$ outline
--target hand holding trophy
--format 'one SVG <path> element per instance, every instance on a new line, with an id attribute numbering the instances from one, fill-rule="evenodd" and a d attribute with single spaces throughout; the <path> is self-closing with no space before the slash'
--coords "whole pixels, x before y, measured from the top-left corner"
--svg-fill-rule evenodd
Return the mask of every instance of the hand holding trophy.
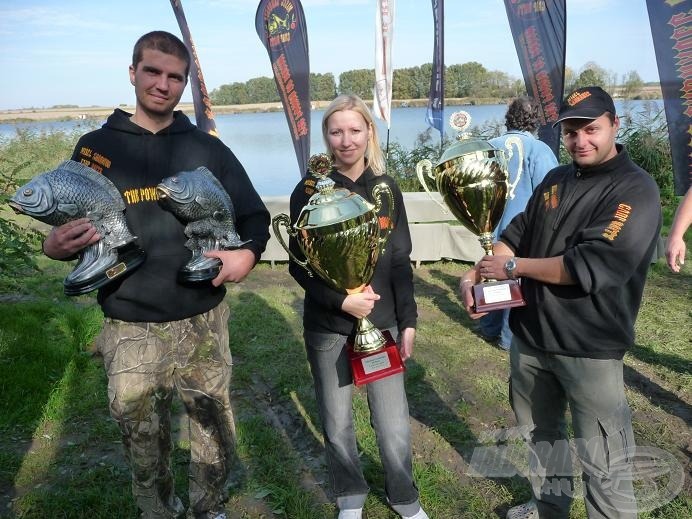
<path id="1" fill-rule="evenodd" d="M 221 183 L 207 167 L 200 167 L 191 171 L 182 171 L 173 176 L 162 179 L 156 188 L 160 205 L 172 213 L 186 225 L 184 233 L 188 238 L 185 245 L 192 253 L 191 259 L 179 270 L 177 277 L 181 283 L 207 282 L 216 277 L 221 270 L 222 264 L 220 259 L 205 256 L 206 252 L 214 250 L 235 250 L 249 242 L 241 239 L 235 228 L 235 210 L 230 196 Z"/>
<path id="2" fill-rule="evenodd" d="M 508 192 L 508 179 L 507 164 L 512 155 L 512 140 L 507 141 L 507 151 L 496 148 L 486 141 L 473 138 L 465 131 L 470 125 L 470 115 L 462 110 L 451 115 L 450 124 L 459 134 L 457 142 L 448 147 L 434 167 L 429 159 L 424 159 L 417 164 L 417 173 L 420 183 L 430 195 L 425 176 L 435 180 L 438 189 L 446 205 L 459 222 L 478 237 L 486 255 L 493 255 L 492 245 L 495 237 L 493 232 L 502 216 Z M 487 279 L 473 287 L 475 311 L 479 313 L 525 305 L 519 281 L 515 279 L 499 281 Z M 520 144 L 516 148 L 521 150 Z"/>
<path id="3" fill-rule="evenodd" d="M 316 274 L 332 288 L 342 293 L 352 294 L 362 292 L 371 280 L 377 260 L 391 230 L 381 230 L 378 213 L 382 206 L 382 196 L 387 197 L 389 217 L 391 221 L 394 203 L 391 189 L 384 182 L 375 186 L 372 193 L 376 203 L 372 204 L 359 195 L 343 188 L 335 188 L 334 183 L 328 176 L 332 166 L 331 159 L 325 153 L 311 156 L 308 164 L 309 170 L 320 179 L 316 185 L 317 191 L 303 208 L 293 227 L 287 214 L 280 214 L 274 217 L 272 223 L 275 235 L 292 260 L 305 268 L 310 275 Z M 354 383 L 360 385 L 403 371 L 404 367 L 395 342 L 388 332 L 382 333 L 366 317 L 358 320 L 350 354 Z M 280 232 L 280 226 L 284 226 L 289 235 L 296 239 L 306 259 L 302 261 L 291 253 Z"/>

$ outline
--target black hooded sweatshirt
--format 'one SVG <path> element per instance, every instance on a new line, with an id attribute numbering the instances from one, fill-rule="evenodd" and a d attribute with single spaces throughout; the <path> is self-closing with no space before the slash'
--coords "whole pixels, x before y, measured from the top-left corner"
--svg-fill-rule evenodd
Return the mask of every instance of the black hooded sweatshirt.
<path id="1" fill-rule="evenodd" d="M 355 182 L 335 170 L 329 175 L 337 188 L 343 188 L 356 193 L 373 203 L 372 190 L 378 184 L 384 182 L 390 187 L 394 198 L 393 222 L 386 221 L 388 202 L 384 201 L 379 213 L 381 226 L 393 225 L 384 254 L 380 253 L 370 285 L 380 297 L 368 318 L 378 329 L 399 328 L 416 328 L 417 308 L 414 298 L 412 268 L 410 263 L 411 239 L 402 194 L 396 182 L 388 175 L 375 175 L 369 167 Z M 315 273 L 311 278 L 303 267 L 291 261 L 288 270 L 305 291 L 303 325 L 306 330 L 350 336 L 355 332 L 356 319 L 340 309 L 347 294 L 332 289 Z M 296 186 L 290 198 L 291 221 L 294 225 L 301 211 L 315 192 L 316 177 L 309 175 Z M 305 258 L 295 239 L 291 238 L 289 244 L 291 252 L 301 260 Z"/>
<path id="2" fill-rule="evenodd" d="M 243 247 L 252 251 L 258 261 L 268 241 L 269 214 L 240 163 L 228 147 L 219 139 L 200 130 L 181 112 L 175 112 L 173 124 L 155 134 L 129 121 L 132 115 L 117 108 L 102 128 L 84 135 L 77 144 L 72 159 L 87 165 L 108 177 L 122 194 L 126 205 L 125 215 L 130 228 L 137 237 L 137 243 L 146 253 L 146 261 L 130 274 L 99 289 L 98 300 L 106 317 L 131 322 L 165 322 L 183 319 L 206 312 L 219 304 L 225 295 L 225 287 L 214 287 L 208 282 L 187 286 L 176 281 L 177 272 L 191 258 L 191 251 L 184 246 L 187 239 L 184 233 L 185 224 L 158 204 L 156 187 L 163 178 L 205 166 L 218 178 L 230 196 L 234 206 L 237 232 L 243 240 L 253 240 Z"/>
<path id="3" fill-rule="evenodd" d="M 649 174 L 632 162 L 624 148 L 618 144 L 618 155 L 604 163 L 590 168 L 580 168 L 574 163 L 552 169 L 534 192 L 524 212 L 516 216 L 500 237 L 520 258 L 546 258 L 564 255 L 564 264 L 576 285 L 549 284 L 528 278 L 522 279 L 522 290 L 528 305 L 511 310 L 510 326 L 514 334 L 534 349 L 557 354 L 598 359 L 621 359 L 634 340 L 634 325 L 641 301 L 647 272 L 656 246 L 661 226 L 661 209 L 657 184 Z"/>

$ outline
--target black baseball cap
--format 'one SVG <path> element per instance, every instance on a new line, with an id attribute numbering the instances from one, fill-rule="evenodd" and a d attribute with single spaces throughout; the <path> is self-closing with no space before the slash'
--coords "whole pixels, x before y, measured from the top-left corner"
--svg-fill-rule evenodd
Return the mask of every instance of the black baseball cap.
<path id="1" fill-rule="evenodd" d="M 577 118 L 582 119 L 595 119 L 607 112 L 609 112 L 615 115 L 616 113 L 613 101 L 610 95 L 601 88 L 596 86 L 578 88 L 567 96 L 560 107 L 558 118 L 553 127 L 565 119 Z"/>

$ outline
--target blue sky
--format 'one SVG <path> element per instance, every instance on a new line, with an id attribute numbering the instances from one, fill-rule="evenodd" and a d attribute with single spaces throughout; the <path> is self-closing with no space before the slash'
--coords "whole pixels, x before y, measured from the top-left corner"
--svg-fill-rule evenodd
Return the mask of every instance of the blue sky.
<path id="1" fill-rule="evenodd" d="M 140 35 L 156 28 L 180 34 L 169 0 L 0 0 L 0 109 L 53 106 L 59 104 L 114 106 L 133 103 L 134 97 L 127 73 L 133 44 Z M 645 0 L 567 0 L 567 66 L 577 71 L 590 60 L 621 77 L 635 69 L 645 81 L 658 81 L 658 77 Z M 271 74 L 268 55 L 256 34 L 254 20 L 258 0 L 182 0 L 185 12 L 209 91 L 223 84 Z M 302 0 L 307 22 L 312 72 L 338 74 L 346 70 L 374 67 L 374 36 L 375 0 Z M 445 4 L 445 63 L 450 64 L 478 61 L 490 70 L 499 70 L 521 79 L 521 73 L 502 0 L 447 0 Z M 413 66 L 432 61 L 432 13 L 430 0 L 397 0 L 393 54 L 393 68 Z M 182 101 L 192 101 L 189 88 Z"/>

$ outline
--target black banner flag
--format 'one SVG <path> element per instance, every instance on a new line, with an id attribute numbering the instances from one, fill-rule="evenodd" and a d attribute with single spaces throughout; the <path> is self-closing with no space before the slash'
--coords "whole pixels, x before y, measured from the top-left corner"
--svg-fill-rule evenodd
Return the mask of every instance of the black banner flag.
<path id="1" fill-rule="evenodd" d="M 657 0 L 647 0 L 647 6 L 664 104 L 672 156 L 675 193 L 683 196 L 692 184 L 692 10 L 689 1 Z"/>
<path id="2" fill-rule="evenodd" d="M 564 92 L 565 48 L 566 32 L 566 0 L 545 0 L 538 2 L 534 0 L 505 0 L 505 7 L 528 94 L 536 100 L 541 108 L 540 125 L 538 132 L 539 139 L 546 143 L 558 157 L 560 140 L 559 127 L 552 129 L 552 124 L 557 120 L 559 108 Z"/>
<path id="3" fill-rule="evenodd" d="M 309 57 L 307 31 L 303 9 L 299 0 L 261 0 L 257 9 L 255 22 L 257 34 L 268 51 L 274 76 L 292 137 L 301 175 L 305 175 L 310 152 L 310 112 Z"/>
<path id="4" fill-rule="evenodd" d="M 183 36 L 183 40 L 191 56 L 190 77 L 194 108 L 197 127 L 204 131 L 213 135 L 218 136 L 210 99 L 208 95 L 196 51 L 180 0 L 170 0 L 180 29 Z"/>
<path id="5" fill-rule="evenodd" d="M 431 79 L 428 108 L 426 115 L 426 120 L 430 126 L 439 130 L 442 140 L 444 136 L 444 54 L 444 0 L 432 0 L 432 5 L 434 25 L 434 41 L 433 58 Z"/>

